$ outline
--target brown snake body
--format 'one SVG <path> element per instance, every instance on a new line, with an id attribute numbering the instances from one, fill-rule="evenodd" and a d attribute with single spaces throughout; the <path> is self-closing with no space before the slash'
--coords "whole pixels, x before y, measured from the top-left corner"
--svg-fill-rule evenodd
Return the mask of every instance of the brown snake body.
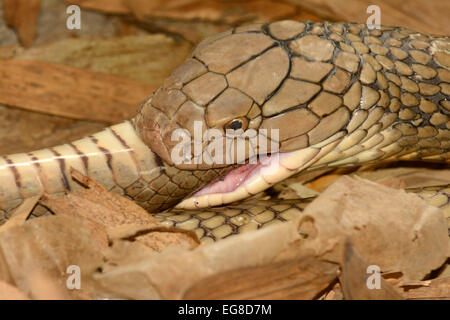
<path id="1" fill-rule="evenodd" d="M 140 108 L 137 116 L 132 121 L 113 126 L 84 139 L 60 146 L 32 152 L 0 157 L 0 219 L 6 220 L 11 211 L 26 198 L 44 192 L 55 195 L 80 188 L 70 177 L 69 168 L 73 167 L 97 181 L 109 189 L 129 197 L 167 223 L 194 230 L 205 240 L 215 240 L 234 233 L 289 219 L 293 212 L 301 210 L 302 204 L 264 202 L 230 205 L 225 208 L 201 210 L 195 213 L 184 210 L 226 204 L 251 196 L 292 175 L 309 170 L 395 160 L 414 160 L 450 162 L 450 41 L 448 37 L 435 37 L 394 27 L 369 30 L 363 25 L 347 23 L 322 23 L 281 21 L 268 24 L 251 25 L 237 28 L 206 39 L 200 43 L 190 56 Z M 227 164 L 187 163 L 175 164 L 171 156 L 177 144 L 172 135 L 175 130 L 182 129 L 194 137 L 194 121 L 201 122 L 201 134 L 207 129 L 216 129 L 228 139 L 225 130 L 278 129 L 279 136 L 266 135 L 279 147 L 279 162 L 276 167 L 269 163 L 269 173 L 260 170 L 265 164 L 241 166 Z M 261 146 L 244 139 L 247 159 L 261 153 Z M 190 159 L 213 156 L 208 148 L 212 141 L 203 141 L 201 153 L 190 152 Z M 39 215 L 46 210 L 37 207 L 32 214 Z M 178 209 L 161 213 L 177 204 Z"/>

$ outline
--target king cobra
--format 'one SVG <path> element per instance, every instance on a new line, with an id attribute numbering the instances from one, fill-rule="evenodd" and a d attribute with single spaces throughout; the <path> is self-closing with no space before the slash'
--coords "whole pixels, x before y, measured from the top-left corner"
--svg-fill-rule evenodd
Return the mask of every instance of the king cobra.
<path id="1" fill-rule="evenodd" d="M 214 35 L 201 42 L 192 53 L 140 107 L 135 118 L 74 142 L 37 151 L 0 157 L 0 221 L 6 221 L 13 210 L 27 198 L 44 193 L 55 196 L 81 188 L 71 177 L 69 168 L 75 168 L 110 190 L 133 200 L 164 223 L 195 231 L 203 241 L 212 241 L 237 233 L 288 220 L 304 207 L 304 203 L 271 201 L 236 202 L 254 195 L 291 176 L 312 170 L 400 160 L 431 161 L 446 163 L 450 162 L 450 42 L 448 37 L 426 35 L 397 27 L 383 27 L 371 30 L 362 24 L 295 21 L 286 20 L 267 24 L 252 24 Z M 172 156 L 180 140 L 173 139 L 177 129 L 195 136 L 194 122 L 200 123 L 201 135 L 208 129 L 216 129 L 230 139 L 228 132 L 252 130 L 264 132 L 276 149 L 271 149 L 255 163 L 248 161 L 265 151 L 245 138 L 245 158 L 243 163 L 224 164 L 208 161 L 190 161 L 196 158 L 212 156 L 208 148 L 213 140 L 191 141 L 191 145 L 200 143 L 201 152 L 191 151 L 182 163 L 175 163 Z M 431 192 L 445 198 L 439 205 L 448 204 L 449 189 Z M 31 212 L 35 217 L 47 211 L 39 205 Z M 277 136 L 267 133 L 273 129 L 279 130 Z"/>

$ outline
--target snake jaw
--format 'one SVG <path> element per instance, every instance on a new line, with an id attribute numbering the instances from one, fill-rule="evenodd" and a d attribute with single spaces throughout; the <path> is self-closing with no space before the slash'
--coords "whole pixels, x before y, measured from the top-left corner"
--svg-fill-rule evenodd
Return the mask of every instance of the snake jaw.
<path id="1" fill-rule="evenodd" d="M 237 168 L 227 173 L 227 175 L 218 181 L 208 185 L 195 193 L 193 196 L 180 202 L 176 207 L 182 209 L 191 209 L 202 208 L 226 204 L 247 198 L 254 195 L 287 178 L 299 172 L 310 168 L 331 151 L 339 144 L 342 138 L 341 137 L 326 144 L 322 143 L 318 145 L 296 151 L 276 153 L 270 156 L 260 159 L 256 165 L 249 164 Z"/>

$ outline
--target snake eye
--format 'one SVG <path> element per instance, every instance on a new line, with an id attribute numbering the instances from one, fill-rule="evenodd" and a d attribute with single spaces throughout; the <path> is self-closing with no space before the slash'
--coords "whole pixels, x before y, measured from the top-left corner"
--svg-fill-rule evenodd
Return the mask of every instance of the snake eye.
<path id="1" fill-rule="evenodd" d="M 241 129 L 245 130 L 247 128 L 248 122 L 245 118 L 237 118 L 239 119 L 234 119 L 229 122 L 225 125 L 225 129 L 237 130 Z"/>

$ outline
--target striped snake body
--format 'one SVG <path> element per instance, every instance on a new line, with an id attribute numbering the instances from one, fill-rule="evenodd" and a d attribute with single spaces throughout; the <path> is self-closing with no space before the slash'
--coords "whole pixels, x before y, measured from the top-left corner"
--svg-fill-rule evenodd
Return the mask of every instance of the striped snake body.
<path id="1" fill-rule="evenodd" d="M 259 203 L 230 205 L 226 208 L 205 209 L 195 214 L 185 210 L 228 204 L 251 196 L 292 175 L 309 170 L 395 160 L 414 160 L 450 162 L 450 41 L 448 37 L 435 37 L 395 27 L 368 30 L 363 24 L 281 21 L 268 24 L 255 24 L 237 28 L 206 39 L 200 43 L 192 53 L 141 106 L 135 118 L 78 141 L 38 151 L 0 157 L 0 219 L 6 220 L 12 210 L 26 198 L 44 192 L 55 195 L 80 188 L 70 177 L 69 168 L 73 167 L 99 182 L 108 189 L 128 197 L 169 224 L 196 230 L 202 239 L 214 240 L 240 231 L 253 229 L 265 224 L 286 220 L 302 207 L 299 203 Z M 178 143 L 172 138 L 175 131 L 181 129 L 195 137 L 194 122 L 201 123 L 201 136 L 208 129 L 215 129 L 227 139 L 229 130 L 260 130 L 277 148 L 278 152 L 253 165 L 241 165 L 188 161 L 176 164 L 171 157 Z M 196 153 L 193 140 L 189 159 L 213 157 L 209 148 L 212 140 L 200 141 L 201 151 Z M 244 138 L 246 160 L 262 153 L 261 147 Z M 244 221 L 245 215 L 254 217 L 258 222 L 252 225 Z M 32 214 L 39 215 L 46 211 L 38 205 Z M 271 136 L 272 129 L 278 130 L 278 136 Z M 160 213 L 176 205 L 177 209 Z"/>

